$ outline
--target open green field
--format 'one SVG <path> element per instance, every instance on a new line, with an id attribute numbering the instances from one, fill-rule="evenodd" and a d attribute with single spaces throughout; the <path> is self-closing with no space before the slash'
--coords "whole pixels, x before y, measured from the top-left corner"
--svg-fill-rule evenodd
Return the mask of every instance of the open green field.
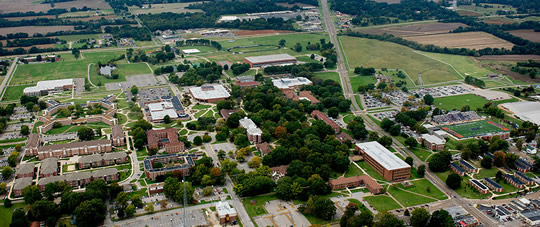
<path id="1" fill-rule="evenodd" d="M 477 136 L 489 133 L 495 133 L 499 132 L 510 131 L 508 129 L 504 130 L 494 125 L 488 120 L 483 120 L 479 121 L 471 122 L 454 125 L 447 125 L 442 127 L 442 129 L 455 136 L 459 138 L 465 138 Z M 453 132 L 454 132 L 460 135 L 455 135 Z"/>
<path id="2" fill-rule="evenodd" d="M 428 157 L 432 154 L 434 153 L 430 151 L 425 149 L 420 148 L 416 147 L 418 148 L 410 149 L 409 150 L 413 153 L 417 156 L 417 157 L 423 161 L 426 161 Z"/>
<path id="3" fill-rule="evenodd" d="M 341 36 L 340 40 L 345 53 L 346 60 L 351 70 L 356 67 L 362 66 L 366 67 L 383 68 L 397 68 L 405 71 L 417 85 L 419 84 L 418 75 L 420 74 L 424 84 L 430 84 L 444 82 L 461 79 L 461 77 L 447 65 L 418 53 L 415 53 L 413 49 L 397 44 L 375 40 L 345 36 Z"/>
<path id="4" fill-rule="evenodd" d="M 482 97 L 471 94 L 465 94 L 463 95 L 459 95 L 451 96 L 436 98 L 435 99 L 433 104 L 437 107 L 441 109 L 449 111 L 454 109 L 459 110 L 465 105 L 469 105 L 471 110 L 476 110 L 477 108 L 481 108 L 490 101 Z"/>
<path id="5" fill-rule="evenodd" d="M 345 177 L 360 176 L 365 174 L 357 167 L 353 164 L 349 164 L 349 166 L 344 176 Z"/>
<path id="6" fill-rule="evenodd" d="M 106 62 L 124 53 L 123 51 L 110 51 L 106 52 L 82 52 L 83 57 L 79 58 L 78 60 L 66 58 L 60 61 L 52 63 L 34 64 L 24 64 L 17 67 L 10 85 L 36 84 L 38 81 L 75 78 L 86 78 L 87 76 L 88 64 L 92 63 L 96 63 L 99 61 Z M 69 54 L 63 54 L 67 56 L 73 56 Z"/>
<path id="7" fill-rule="evenodd" d="M 242 202 L 249 216 L 252 217 L 260 215 L 267 214 L 268 212 L 264 209 L 264 205 L 266 202 L 278 199 L 274 194 L 270 194 L 268 195 L 262 195 L 253 197 L 243 198 Z M 251 202 L 255 203 L 253 204 L 253 206 Z"/>
<path id="8" fill-rule="evenodd" d="M 391 186 L 391 187 L 388 188 L 388 193 L 389 193 L 397 200 L 403 205 L 407 207 L 414 206 L 422 204 L 429 203 L 437 201 L 437 200 L 417 195 Z"/>
<path id="9" fill-rule="evenodd" d="M 480 169 L 479 173 L 478 173 L 473 176 L 475 179 L 479 179 L 488 178 L 494 177 L 499 170 L 497 167 L 492 167 L 491 169 L 487 169 L 483 168 Z"/>
<path id="10" fill-rule="evenodd" d="M 367 174 L 376 180 L 382 181 L 386 181 L 383 177 L 383 176 L 378 173 L 374 168 L 370 166 L 367 162 L 363 161 L 359 161 L 357 162 L 356 162 Z"/>
<path id="11" fill-rule="evenodd" d="M 7 227 L 10 225 L 12 218 L 12 214 L 13 210 L 18 208 L 22 208 L 27 205 L 23 203 L 15 203 L 9 208 L 7 208 L 3 206 L 0 206 L 0 227 Z"/>
<path id="12" fill-rule="evenodd" d="M 509 5 L 497 4 L 495 4 L 481 3 L 479 7 L 474 4 L 468 5 L 460 5 L 459 8 L 460 11 L 465 11 L 477 13 L 483 15 L 495 15 L 498 9 L 499 10 L 503 10 L 516 11 L 516 9 Z M 491 6 L 490 8 L 485 8 L 484 5 Z"/>
<path id="13" fill-rule="evenodd" d="M 32 86 L 33 85 L 22 85 L 20 86 L 8 86 L 4 94 L 3 100 L 8 101 L 16 101 L 20 100 L 20 99 L 23 94 L 23 92 L 24 88 Z"/>
<path id="14" fill-rule="evenodd" d="M 462 181 L 461 183 L 461 187 L 455 190 L 456 193 L 465 198 L 472 199 L 485 199 L 490 198 L 491 194 L 492 193 L 482 194 L 480 193 L 474 188 L 468 184 L 470 177 L 466 176 L 465 177 L 461 177 Z M 448 175 L 453 172 L 449 169 L 448 171 L 435 173 L 441 180 L 445 182 L 448 177 Z"/>
<path id="15" fill-rule="evenodd" d="M 332 80 L 341 84 L 339 76 L 340 75 L 336 72 L 321 72 L 319 73 L 315 73 L 314 76 L 323 80 Z"/>
<path id="16" fill-rule="evenodd" d="M 270 51 L 280 49 L 280 47 L 276 45 L 277 46 L 271 45 L 264 45 L 262 46 L 244 46 L 236 47 L 229 50 L 232 52 L 238 52 L 242 53 L 251 52 L 257 52 Z"/>
<path id="17" fill-rule="evenodd" d="M 377 82 L 374 76 L 349 76 L 349 80 L 350 80 L 353 91 L 356 92 L 359 86 L 362 85 L 366 85 L 370 83 L 374 84 Z M 349 75 L 352 75 L 350 72 Z"/>
<path id="18" fill-rule="evenodd" d="M 121 76 L 129 76 L 145 74 L 152 74 L 152 72 L 145 63 L 132 63 L 130 64 L 118 64 L 118 67 L 114 72 L 119 74 Z"/>
<path id="19" fill-rule="evenodd" d="M 410 182 L 413 183 L 413 186 L 405 187 L 401 184 L 397 184 L 398 188 L 400 188 L 408 191 L 417 193 L 421 194 L 441 200 L 445 199 L 448 197 L 446 195 L 430 182 L 428 180 L 424 179 L 419 179 L 421 180 L 415 180 Z M 429 191 L 428 193 L 428 189 L 429 187 Z"/>
<path id="20" fill-rule="evenodd" d="M 392 210 L 401 208 L 401 206 L 397 203 L 390 197 L 385 195 L 380 195 L 378 196 L 370 196 L 364 197 L 365 202 L 366 201 L 378 211 L 388 210 Z"/>
<path id="21" fill-rule="evenodd" d="M 100 39 L 100 36 L 104 34 L 83 34 L 81 35 L 73 35 L 57 36 L 58 39 L 68 41 L 66 42 L 71 42 L 78 41 L 82 39 Z"/>

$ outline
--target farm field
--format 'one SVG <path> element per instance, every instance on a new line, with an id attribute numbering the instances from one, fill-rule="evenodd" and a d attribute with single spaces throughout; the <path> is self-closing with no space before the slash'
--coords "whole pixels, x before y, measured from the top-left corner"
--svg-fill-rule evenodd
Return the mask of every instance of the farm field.
<path id="1" fill-rule="evenodd" d="M 498 25 L 507 24 L 511 24 L 516 22 L 518 22 L 509 18 L 504 17 L 501 17 L 497 18 L 485 18 L 480 21 L 487 23 L 488 24 Z"/>
<path id="2" fill-rule="evenodd" d="M 130 7 L 129 6 L 129 10 L 132 14 L 136 15 L 145 14 L 157 14 L 167 12 L 181 13 L 192 12 L 202 12 L 202 10 L 198 9 L 187 9 L 186 7 L 190 5 L 191 4 L 196 4 L 201 2 L 189 2 L 187 3 L 178 3 L 156 4 L 152 4 L 150 9 L 149 7 L 148 9 L 148 5 L 144 5 L 144 8 L 140 8 L 136 6 Z"/>
<path id="3" fill-rule="evenodd" d="M 435 106 L 441 109 L 449 111 L 455 109 L 460 110 L 462 106 L 469 105 L 471 110 L 475 110 L 478 108 L 482 108 L 484 104 L 489 102 L 488 100 L 482 97 L 471 94 L 466 94 L 462 95 L 450 96 L 445 97 L 435 98 L 434 103 Z"/>
<path id="4" fill-rule="evenodd" d="M 240 30 L 232 31 L 235 35 L 240 36 L 247 36 L 266 35 L 278 35 L 284 33 L 290 33 L 293 31 L 279 30 L 275 30 L 267 29 L 265 30 Z"/>
<path id="5" fill-rule="evenodd" d="M 20 33 L 18 32 L 29 33 L 30 36 L 31 35 L 35 33 L 38 33 L 45 34 L 49 32 L 64 31 L 72 31 L 74 30 L 74 26 L 22 26 L 18 27 L 6 27 L 0 28 L 0 35 L 4 35 L 12 33 Z"/>
<path id="6" fill-rule="evenodd" d="M 0 13 L 23 12 L 36 11 L 34 12 L 47 11 L 53 8 L 49 4 L 40 4 L 41 1 L 31 0 L 7 0 L 3 1 L 0 1 Z M 56 9 L 69 9 L 73 7 L 77 8 L 81 8 L 84 6 L 94 9 L 110 9 L 110 5 L 103 0 L 73 0 L 75 1 L 59 2 L 55 2 L 54 7 Z"/>
<path id="7" fill-rule="evenodd" d="M 467 25 L 460 23 L 425 23 L 427 24 L 403 25 L 391 26 L 383 28 L 378 28 L 372 29 L 368 28 L 360 30 L 362 33 L 371 34 L 381 35 L 385 33 L 390 34 L 401 37 L 418 36 L 437 34 L 442 34 L 447 33 L 451 31 L 460 27 L 467 27 Z"/>
<path id="8" fill-rule="evenodd" d="M 447 125 L 442 127 L 442 129 L 459 138 L 465 138 L 477 136 L 489 133 L 494 133 L 508 131 L 510 130 L 502 126 L 497 126 L 497 124 L 489 120 L 483 120 L 453 125 Z"/>
<path id="9" fill-rule="evenodd" d="M 530 59 L 539 61 L 540 60 L 540 56 L 538 55 L 483 55 L 485 56 L 477 57 L 476 58 L 477 60 L 486 61 L 526 61 Z"/>
<path id="10" fill-rule="evenodd" d="M 64 40 L 67 42 L 71 42 L 78 41 L 82 39 L 89 39 L 91 38 L 96 39 L 100 39 L 100 36 L 104 34 L 84 34 L 82 35 L 73 35 L 57 36 L 58 39 Z"/>
<path id="11" fill-rule="evenodd" d="M 470 5 L 461 5 L 458 7 L 460 12 L 461 11 L 466 11 L 476 13 L 482 15 L 492 15 L 496 14 L 497 10 L 501 10 L 516 11 L 516 9 L 508 5 L 497 4 L 493 4 L 481 3 L 480 6 L 475 6 L 474 4 Z M 483 6 L 491 6 L 487 8 Z"/>
<path id="12" fill-rule="evenodd" d="M 344 36 L 340 38 L 345 54 L 346 60 L 350 69 L 361 66 L 379 68 L 398 68 L 405 71 L 417 85 L 420 84 L 417 78 L 420 73 L 424 84 L 428 84 L 444 82 L 460 79 L 462 78 L 447 65 L 435 60 L 414 52 L 413 49 L 400 45 L 392 43 L 369 39 Z"/>
<path id="13" fill-rule="evenodd" d="M 474 61 L 473 57 L 456 55 L 425 52 L 418 52 L 423 54 L 441 61 L 447 63 L 451 65 L 463 76 L 470 76 L 478 78 L 482 77 L 486 77 L 487 74 L 494 73 L 498 73 L 495 71 L 493 71 L 487 68 L 482 67 Z"/>
<path id="14" fill-rule="evenodd" d="M 512 35 L 520 37 L 524 39 L 526 39 L 533 42 L 540 42 L 540 32 L 535 32 L 534 30 L 530 29 L 526 30 L 517 30 L 509 31 Z"/>
<path id="15" fill-rule="evenodd" d="M 85 59 L 74 60 L 64 59 L 61 61 L 52 63 L 34 64 L 28 64 L 18 65 L 11 82 L 10 85 L 34 84 L 38 81 L 59 79 L 76 78 L 86 78 L 87 76 L 88 64 L 93 63 L 97 63 L 97 61 L 105 62 L 123 53 L 123 51 L 112 51 L 108 52 L 94 52 L 82 53 Z M 72 54 L 65 54 L 67 58 Z"/>
<path id="16" fill-rule="evenodd" d="M 482 32 L 466 32 L 462 33 L 454 33 L 440 34 L 419 36 L 415 36 L 403 37 L 408 40 L 417 42 L 421 44 L 431 44 L 442 47 L 455 48 L 481 49 L 486 48 L 499 48 L 512 49 L 514 44 L 494 36 L 488 33 Z"/>

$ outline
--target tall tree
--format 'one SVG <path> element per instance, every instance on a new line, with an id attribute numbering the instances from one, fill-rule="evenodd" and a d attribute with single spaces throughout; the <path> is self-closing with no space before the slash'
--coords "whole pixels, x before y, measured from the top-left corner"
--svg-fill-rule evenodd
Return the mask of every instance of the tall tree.
<path id="1" fill-rule="evenodd" d="M 424 208 L 415 208 L 412 213 L 412 215 L 410 221 L 412 226 L 415 227 L 423 227 L 427 226 L 429 220 L 431 216 L 429 212 Z"/>
<path id="2" fill-rule="evenodd" d="M 104 203 L 101 199 L 97 199 L 88 200 L 83 202 L 73 211 L 76 216 L 76 220 L 77 226 L 84 227 L 90 227 L 97 226 L 101 224 L 105 218 L 105 213 L 107 209 Z"/>

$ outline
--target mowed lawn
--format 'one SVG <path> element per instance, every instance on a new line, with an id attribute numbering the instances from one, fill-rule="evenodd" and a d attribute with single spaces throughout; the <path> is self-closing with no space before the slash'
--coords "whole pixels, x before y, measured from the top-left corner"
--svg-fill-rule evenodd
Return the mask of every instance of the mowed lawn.
<path id="1" fill-rule="evenodd" d="M 468 75 L 474 77 L 485 77 L 486 75 L 494 72 L 486 68 L 481 67 L 475 63 L 472 57 L 466 56 L 454 55 L 448 54 L 444 54 L 425 52 L 420 52 L 429 56 L 444 62 L 452 65 L 463 77 Z"/>
<path id="2" fill-rule="evenodd" d="M 22 208 L 27 204 L 21 203 L 14 203 L 11 208 L 7 208 L 3 206 L 0 206 L 0 227 L 7 227 L 10 225 L 12 218 L 12 213 L 14 209 L 18 208 Z"/>
<path id="3" fill-rule="evenodd" d="M 318 73 L 315 73 L 314 76 L 323 80 L 332 80 L 341 84 L 339 76 L 339 74 L 335 72 L 322 72 Z"/>
<path id="4" fill-rule="evenodd" d="M 99 61 L 106 62 L 124 53 L 123 51 L 110 51 L 108 52 L 94 52 L 82 53 L 83 56 L 78 59 L 70 59 L 68 58 L 52 63 L 28 64 L 23 64 L 18 66 L 10 83 L 10 85 L 36 84 L 38 81 L 75 78 L 86 78 L 87 76 L 88 64 L 93 63 L 95 64 Z M 69 56 L 71 54 L 63 54 Z"/>
<path id="5" fill-rule="evenodd" d="M 430 84 L 455 80 L 461 79 L 461 77 L 447 65 L 435 60 L 414 52 L 413 49 L 397 44 L 375 40 L 345 36 L 340 38 L 345 54 L 346 59 L 351 69 L 361 66 L 379 68 L 396 68 L 404 70 L 412 79 L 417 84 L 419 84 L 418 76 L 420 73 L 424 84 Z"/>
<path id="6" fill-rule="evenodd" d="M 446 195 L 430 182 L 428 180 L 424 179 L 419 179 L 421 180 L 415 180 L 410 182 L 414 185 L 413 186 L 405 187 L 401 184 L 397 184 L 399 189 L 400 188 L 411 192 L 413 192 L 421 194 L 441 200 L 445 199 L 448 197 Z"/>
<path id="7" fill-rule="evenodd" d="M 378 195 L 380 196 L 370 196 L 364 197 L 365 202 L 366 201 L 378 211 L 388 210 L 392 210 L 401 208 L 401 206 L 390 197 L 388 196 L 382 195 Z"/>
<path id="8" fill-rule="evenodd" d="M 459 110 L 465 105 L 469 105 L 471 110 L 476 110 L 477 108 L 481 108 L 490 101 L 482 97 L 471 94 L 465 94 L 463 95 L 449 96 L 445 97 L 435 98 L 434 102 L 433 104 L 437 107 L 441 109 L 449 111 L 454 109 Z"/>
<path id="9" fill-rule="evenodd" d="M 23 93 L 24 88 L 32 86 L 33 85 L 22 85 L 18 86 L 8 86 L 4 94 L 3 99 L 5 101 L 19 101 Z"/>
<path id="10" fill-rule="evenodd" d="M 407 207 L 428 203 L 437 201 L 437 200 L 417 195 L 416 194 L 401 190 L 402 189 L 395 188 L 392 186 L 388 188 L 388 193 L 389 193 L 397 200 L 403 205 Z"/>

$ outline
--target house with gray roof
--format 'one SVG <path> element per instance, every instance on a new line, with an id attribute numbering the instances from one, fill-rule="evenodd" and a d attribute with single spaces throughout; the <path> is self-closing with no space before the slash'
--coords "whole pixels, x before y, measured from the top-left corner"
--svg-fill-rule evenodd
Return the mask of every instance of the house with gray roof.
<path id="1" fill-rule="evenodd" d="M 92 175 L 88 172 L 74 172 L 74 173 L 67 175 L 66 176 L 66 183 L 71 186 L 74 187 L 76 187 L 90 183 Z"/>
<path id="2" fill-rule="evenodd" d="M 47 184 L 51 183 L 60 182 L 64 182 L 65 178 L 65 176 L 63 175 L 57 175 L 55 176 L 51 176 L 43 178 L 40 178 L 37 185 L 41 191 L 44 191 L 46 187 Z"/>
<path id="3" fill-rule="evenodd" d="M 54 176 L 58 175 L 58 158 L 46 158 L 48 159 L 44 159 L 41 163 L 40 170 L 40 178 L 51 177 L 49 176 Z"/>
<path id="4" fill-rule="evenodd" d="M 20 178 L 16 180 L 13 186 L 12 190 L 15 197 L 18 197 L 22 195 L 22 190 L 26 187 L 32 185 L 32 178 L 30 177 L 23 177 L 25 178 Z"/>
<path id="5" fill-rule="evenodd" d="M 24 178 L 28 177 L 33 178 L 34 176 L 34 169 L 35 167 L 33 163 L 23 163 L 18 166 L 16 170 L 16 177 L 19 178 Z"/>

